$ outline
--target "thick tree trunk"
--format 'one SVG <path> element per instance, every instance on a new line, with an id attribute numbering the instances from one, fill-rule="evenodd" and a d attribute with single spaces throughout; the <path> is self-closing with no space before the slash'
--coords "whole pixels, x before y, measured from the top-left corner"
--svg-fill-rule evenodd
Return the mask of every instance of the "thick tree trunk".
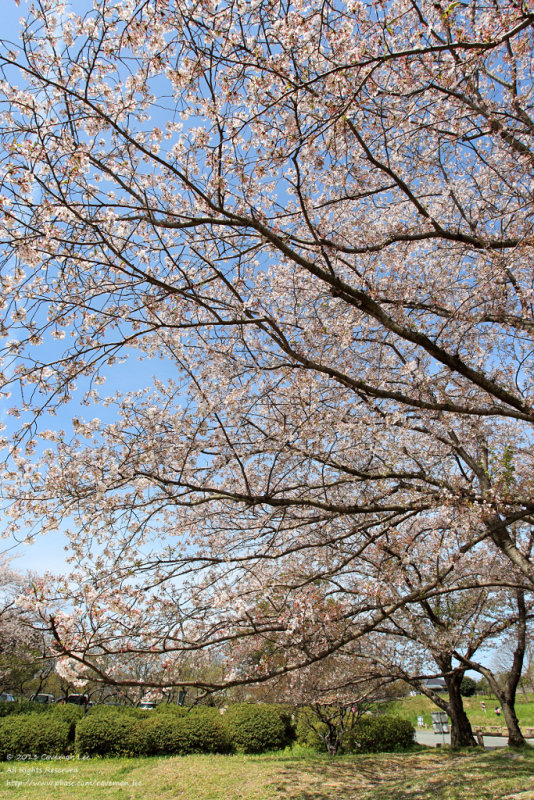
<path id="1" fill-rule="evenodd" d="M 496 680 L 494 675 L 488 670 L 485 671 L 485 676 L 501 706 L 508 733 L 508 745 L 514 747 L 520 747 L 525 746 L 526 742 L 520 729 L 518 719 L 515 710 L 515 697 L 517 685 L 516 673 L 513 667 L 507 678 L 504 690 L 501 689 Z M 514 666 L 516 666 L 516 661 L 514 656 Z"/>
<path id="2" fill-rule="evenodd" d="M 502 705 L 502 709 L 508 732 L 508 745 L 514 747 L 520 747 L 524 746 L 526 742 L 520 729 L 518 720 L 513 703 L 509 703 L 503 700 Z"/>
<path id="3" fill-rule="evenodd" d="M 517 689 L 521 676 L 524 660 L 526 644 L 526 608 L 524 591 L 518 590 L 516 595 L 518 614 L 516 645 L 512 665 L 506 681 L 501 700 L 503 712 L 508 730 L 508 746 L 521 747 L 526 743 L 521 731 L 515 709 L 515 702 Z"/>
<path id="4" fill-rule="evenodd" d="M 508 732 L 508 745 L 514 747 L 523 747 L 526 743 L 520 728 L 515 709 L 516 692 L 520 680 L 524 662 L 526 643 L 526 621 L 527 617 L 524 590 L 517 590 L 516 597 L 518 611 L 516 645 L 514 652 L 512 664 L 503 689 L 498 683 L 494 674 L 487 668 L 464 657 L 456 655 L 465 666 L 475 669 L 486 678 L 491 689 L 500 703 Z"/>
<path id="5" fill-rule="evenodd" d="M 451 721 L 451 746 L 454 748 L 463 747 L 476 746 L 477 742 L 474 736 L 471 725 L 463 706 L 463 700 L 460 691 L 460 687 L 463 677 L 463 671 L 444 675 L 449 695 L 449 700 L 447 712 Z"/>
<path id="6" fill-rule="evenodd" d="M 452 657 L 447 654 L 441 657 L 435 655 L 434 657 L 444 677 L 447 687 L 449 697 L 448 701 L 432 693 L 425 691 L 437 706 L 447 713 L 450 719 L 451 743 L 452 748 L 477 746 L 477 742 L 474 736 L 470 722 L 464 709 L 462 696 L 460 692 L 460 687 L 465 671 L 464 669 L 452 669 Z"/>

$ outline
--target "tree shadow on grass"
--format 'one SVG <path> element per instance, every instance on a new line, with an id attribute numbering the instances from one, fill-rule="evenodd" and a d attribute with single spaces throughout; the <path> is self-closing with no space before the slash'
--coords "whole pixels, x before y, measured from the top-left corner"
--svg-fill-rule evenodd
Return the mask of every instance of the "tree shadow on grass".
<path id="1" fill-rule="evenodd" d="M 275 789 L 278 797 L 288 800 L 388 800 L 484 800 L 518 796 L 518 800 L 532 800 L 527 794 L 533 785 L 534 761 L 532 757 L 510 754 L 450 753 L 437 755 L 356 757 L 349 759 L 334 759 L 317 762 L 304 761 L 284 762 L 277 774 Z"/>

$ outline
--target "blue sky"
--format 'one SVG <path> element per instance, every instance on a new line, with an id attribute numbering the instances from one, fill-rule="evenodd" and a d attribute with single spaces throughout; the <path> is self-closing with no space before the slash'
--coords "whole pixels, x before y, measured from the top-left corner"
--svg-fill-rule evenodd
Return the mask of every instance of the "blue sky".
<path id="1" fill-rule="evenodd" d="M 47 571 L 59 573 L 67 571 L 65 548 L 68 540 L 59 531 L 37 536 L 31 544 L 21 544 L 14 540 L 6 539 L 0 541 L 0 551 L 13 558 L 12 566 L 19 571 L 31 570 L 40 573 Z M 106 385 L 103 394 L 111 394 L 117 390 L 127 391 L 138 386 L 132 386 L 132 376 L 146 386 L 155 370 L 149 361 L 136 369 L 133 359 L 122 367 L 118 366 L 114 370 L 113 381 Z M 19 38 L 20 21 L 26 14 L 32 0 L 21 0 L 20 5 L 16 5 L 15 0 L 2 0 L 2 22 L 0 30 L 0 38 L 16 44 Z M 50 426 L 71 431 L 71 418 L 75 415 L 88 418 L 105 416 L 102 409 L 82 407 L 78 405 L 77 398 L 67 407 L 59 408 L 57 416 Z M 13 395 L 10 399 L 0 398 L 0 420 L 12 429 L 13 425 L 6 411 L 16 403 Z"/>
<path id="2" fill-rule="evenodd" d="M 64 537 L 59 533 L 40 537 L 31 545 L 16 546 L 15 542 L 6 539 L 0 543 L 0 550 L 11 556 L 14 556 L 13 567 L 21 571 L 30 570 L 38 572 L 51 571 L 61 571 L 65 565 Z M 1 38 L 16 43 L 19 36 L 19 20 L 26 14 L 27 0 L 22 0 L 19 6 L 12 0 L 3 0 L 2 9 Z M 0 417 L 4 420 L 8 406 L 12 406 L 12 401 L 1 398 Z"/>
<path id="3" fill-rule="evenodd" d="M 22 0 L 18 8 L 14 0 L 4 0 L 2 7 L 2 18 L 1 35 L 3 39 L 7 39 L 14 41 L 17 37 L 19 25 L 19 19 L 24 15 L 27 4 L 26 0 Z"/>

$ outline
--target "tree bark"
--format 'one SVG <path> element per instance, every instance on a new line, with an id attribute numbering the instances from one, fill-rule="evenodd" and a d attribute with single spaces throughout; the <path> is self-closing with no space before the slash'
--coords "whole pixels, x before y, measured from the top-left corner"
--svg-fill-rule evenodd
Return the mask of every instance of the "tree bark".
<path id="1" fill-rule="evenodd" d="M 449 697 L 448 701 L 438 695 L 434 691 L 426 689 L 423 684 L 417 684 L 419 688 L 440 708 L 448 714 L 450 720 L 451 738 L 451 746 L 455 748 L 477 746 L 477 742 L 474 736 L 471 725 L 463 706 L 463 699 L 459 689 L 466 669 L 452 669 L 452 657 L 448 654 L 441 657 L 434 655 L 435 660 L 442 672 L 447 688 Z"/>
<path id="2" fill-rule="evenodd" d="M 501 706 L 508 733 L 508 745 L 512 747 L 524 747 L 526 741 L 521 731 L 515 709 L 516 694 L 522 672 L 526 646 L 526 623 L 527 615 L 525 601 L 525 594 L 523 590 L 517 590 L 516 597 L 518 613 L 517 620 L 516 646 L 514 651 L 512 665 L 502 689 L 491 670 L 469 659 L 458 656 L 465 666 L 476 670 L 486 678 L 490 687 Z"/>
<path id="3" fill-rule="evenodd" d="M 515 709 L 516 694 L 523 667 L 526 643 L 526 611 L 524 591 L 518 590 L 516 594 L 518 614 L 516 645 L 513 658 L 512 666 L 508 675 L 501 698 L 502 708 L 508 730 L 508 746 L 521 747 L 526 743 L 520 728 Z"/>
<path id="4" fill-rule="evenodd" d="M 508 731 L 508 745 L 512 747 L 523 747 L 526 743 L 520 728 L 518 720 L 513 703 L 507 703 L 503 702 L 502 709 Z"/>
<path id="5" fill-rule="evenodd" d="M 454 748 L 476 746 L 477 742 L 475 739 L 470 722 L 464 709 L 462 696 L 460 692 L 460 687 L 464 674 L 463 670 L 444 675 L 449 695 L 449 699 L 447 712 L 451 721 L 451 746 Z"/>

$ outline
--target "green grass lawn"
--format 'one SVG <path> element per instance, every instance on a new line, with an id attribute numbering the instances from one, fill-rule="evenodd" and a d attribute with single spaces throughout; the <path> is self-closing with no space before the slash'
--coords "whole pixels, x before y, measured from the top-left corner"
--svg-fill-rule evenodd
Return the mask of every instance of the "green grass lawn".
<path id="1" fill-rule="evenodd" d="M 259 756 L 199 756 L 135 759 L 97 759 L 86 761 L 3 762 L 0 766 L 0 797 L 16 800 L 40 800 L 45 796 L 56 800 L 198 800 L 534 800 L 534 748 L 519 753 L 503 750 L 486 753 L 472 751 L 456 753 L 446 750 L 423 750 L 411 753 L 337 757 L 333 758 L 297 748 L 292 751 Z"/>
<path id="2" fill-rule="evenodd" d="M 430 727 L 431 723 L 431 712 L 439 709 L 427 698 L 423 694 L 412 697 L 406 697 L 380 706 L 380 711 L 399 715 L 408 719 L 417 727 L 417 716 L 423 716 L 426 724 Z M 499 705 L 494 696 L 476 695 L 472 697 L 463 698 L 464 706 L 472 725 L 499 725 L 505 728 L 505 722 L 503 716 L 497 717 L 494 712 L 495 706 Z M 521 726 L 534 728 L 534 694 L 530 693 L 526 697 L 521 693 L 517 695 L 516 710 Z M 481 709 L 481 702 L 486 703 L 486 713 Z"/>

